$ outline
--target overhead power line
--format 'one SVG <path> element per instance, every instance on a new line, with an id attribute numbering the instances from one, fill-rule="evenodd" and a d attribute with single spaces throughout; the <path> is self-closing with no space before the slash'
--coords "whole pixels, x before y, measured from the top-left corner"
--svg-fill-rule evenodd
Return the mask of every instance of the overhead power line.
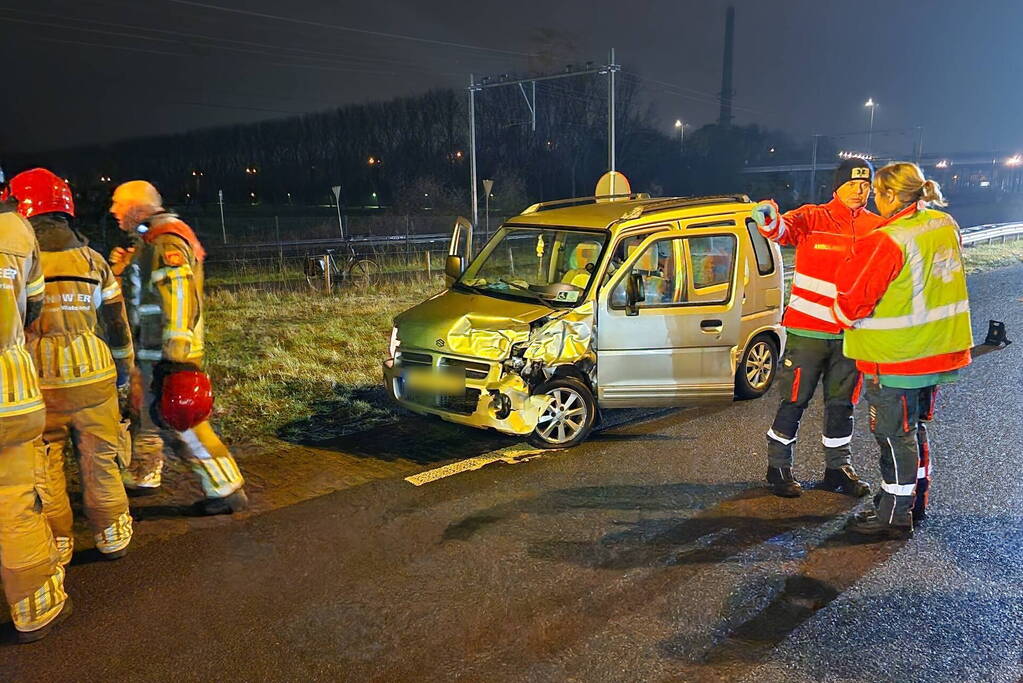
<path id="1" fill-rule="evenodd" d="M 526 57 L 536 56 L 534 54 L 455 42 L 359 28 L 335 24 L 328 24 L 321 22 L 242 9 L 225 7 L 193 0 L 164 0 L 170 3 L 194 7 L 252 17 L 320 28 L 354 33 L 383 38 L 403 40 L 438 46 L 499 53 L 503 54 Z"/>

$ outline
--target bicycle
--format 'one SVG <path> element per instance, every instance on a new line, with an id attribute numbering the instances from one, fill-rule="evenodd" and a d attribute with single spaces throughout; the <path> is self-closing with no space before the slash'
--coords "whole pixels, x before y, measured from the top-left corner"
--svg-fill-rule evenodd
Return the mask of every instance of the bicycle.
<path id="1" fill-rule="evenodd" d="M 380 274 L 380 269 L 377 263 L 371 259 L 360 257 L 351 244 L 346 244 L 347 253 L 342 263 L 342 256 L 334 249 L 327 249 L 325 253 L 306 257 L 303 266 L 304 273 L 308 284 L 313 291 L 329 292 L 335 287 L 347 282 L 354 286 L 367 287 L 376 283 Z"/>

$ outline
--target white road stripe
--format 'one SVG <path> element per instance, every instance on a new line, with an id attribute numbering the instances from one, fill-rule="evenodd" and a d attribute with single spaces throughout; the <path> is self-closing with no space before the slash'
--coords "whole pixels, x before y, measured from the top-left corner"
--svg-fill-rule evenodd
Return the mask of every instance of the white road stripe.
<path id="1" fill-rule="evenodd" d="M 522 462 L 549 451 L 544 449 L 537 449 L 524 444 L 516 444 L 482 455 L 452 463 L 411 476 L 405 478 L 406 482 L 416 486 L 420 486 L 447 477 L 464 472 L 477 470 L 489 464 L 496 462 L 503 462 L 509 464 L 514 464 Z"/>

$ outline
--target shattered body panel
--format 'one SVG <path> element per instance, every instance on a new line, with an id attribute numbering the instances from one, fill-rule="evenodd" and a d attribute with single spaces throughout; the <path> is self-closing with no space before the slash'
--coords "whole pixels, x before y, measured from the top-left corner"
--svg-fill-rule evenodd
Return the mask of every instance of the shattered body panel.
<path id="1" fill-rule="evenodd" d="M 388 391 L 396 401 L 413 412 L 437 415 L 449 421 L 472 426 L 492 428 L 507 434 L 522 435 L 533 432 L 549 398 L 531 394 L 537 383 L 550 377 L 559 366 L 595 359 L 593 348 L 593 325 L 594 305 L 592 301 L 570 310 L 560 309 L 449 290 L 398 316 L 396 320 L 401 345 L 395 359 L 384 363 L 383 372 Z M 480 391 L 475 409 L 468 413 L 453 412 L 439 405 L 409 399 L 405 394 L 402 373 L 402 354 L 424 364 L 427 357 L 433 367 L 466 362 L 489 361 L 485 378 L 466 378 L 466 391 Z"/>

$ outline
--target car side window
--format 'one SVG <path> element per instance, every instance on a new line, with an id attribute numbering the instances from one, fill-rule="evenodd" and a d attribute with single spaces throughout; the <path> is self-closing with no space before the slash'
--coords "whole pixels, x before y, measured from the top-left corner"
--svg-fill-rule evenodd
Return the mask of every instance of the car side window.
<path id="1" fill-rule="evenodd" d="M 759 275 L 768 275 L 774 272 L 775 266 L 774 258 L 772 252 L 769 242 L 759 231 L 754 221 L 747 219 L 746 225 L 751 241 L 758 268 Z"/>
<path id="2" fill-rule="evenodd" d="M 679 238 L 657 240 L 646 247 L 624 276 L 619 279 L 610 297 L 611 307 L 620 308 L 626 306 L 626 296 L 625 289 L 627 280 L 633 274 L 641 274 L 643 281 L 643 300 L 637 303 L 637 307 L 642 308 L 656 307 L 679 302 L 684 286 L 684 278 L 680 271 L 675 245 Z M 623 251 L 623 261 L 633 256 L 644 236 L 636 236 L 622 241 L 619 246 Z"/>
<path id="3" fill-rule="evenodd" d="M 737 241 L 734 235 L 709 235 L 688 238 L 689 254 L 691 261 L 689 267 L 692 274 L 693 291 L 688 298 L 688 302 L 705 304 L 726 302 L 730 298 L 731 282 L 737 254 Z"/>

